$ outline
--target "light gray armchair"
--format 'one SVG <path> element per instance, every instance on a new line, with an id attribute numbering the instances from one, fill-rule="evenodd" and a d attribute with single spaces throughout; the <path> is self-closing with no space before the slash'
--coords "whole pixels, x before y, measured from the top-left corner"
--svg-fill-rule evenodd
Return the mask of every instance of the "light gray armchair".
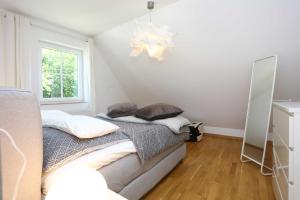
<path id="1" fill-rule="evenodd" d="M 17 193 L 17 200 L 41 200 L 41 188 L 42 160 L 43 152 L 41 120 L 39 106 L 33 94 L 29 92 L 13 89 L 8 89 L 0 88 L 0 128 L 5 130 L 10 134 L 17 145 L 24 154 L 27 162 L 25 170 L 21 179 Z M 14 149 L 10 141 L 1 133 L 1 170 L 2 186 L 0 192 L 2 189 L 2 199 L 7 200 L 12 200 L 17 178 L 23 164 L 22 159 L 18 153 Z"/>

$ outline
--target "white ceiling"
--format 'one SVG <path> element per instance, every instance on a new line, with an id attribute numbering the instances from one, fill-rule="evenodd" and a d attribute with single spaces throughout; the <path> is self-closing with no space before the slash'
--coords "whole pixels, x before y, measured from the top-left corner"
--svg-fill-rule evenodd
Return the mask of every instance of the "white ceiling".
<path id="1" fill-rule="evenodd" d="M 147 0 L 74 0 L 0 0 L 0 7 L 6 9 L 50 22 L 88 35 L 95 35 L 134 18 L 143 15 L 147 12 L 146 5 Z M 158 8 L 176 1 L 177 0 L 158 0 L 156 3 L 156 8 Z"/>

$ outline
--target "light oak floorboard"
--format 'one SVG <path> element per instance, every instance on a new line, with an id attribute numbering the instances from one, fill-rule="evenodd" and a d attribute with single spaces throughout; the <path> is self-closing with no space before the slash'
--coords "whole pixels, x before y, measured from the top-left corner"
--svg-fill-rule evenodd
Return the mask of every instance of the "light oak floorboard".
<path id="1" fill-rule="evenodd" d="M 167 176 L 154 188 L 147 194 L 143 198 L 143 200 L 191 200 L 195 199 L 204 200 L 275 200 L 272 187 L 272 176 L 264 176 L 260 174 L 260 168 L 256 165 L 252 163 L 240 163 L 240 153 L 242 141 L 240 139 L 232 138 L 220 137 L 206 134 L 201 142 L 195 143 L 187 143 L 187 157 Z M 267 154 L 268 165 L 272 162 L 270 153 Z M 268 152 L 270 152 L 271 146 L 269 145 Z"/>

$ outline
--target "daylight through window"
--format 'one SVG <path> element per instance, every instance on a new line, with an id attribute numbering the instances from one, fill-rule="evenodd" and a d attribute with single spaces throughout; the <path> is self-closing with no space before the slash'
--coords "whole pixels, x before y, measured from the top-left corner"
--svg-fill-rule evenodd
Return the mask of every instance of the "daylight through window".
<path id="1" fill-rule="evenodd" d="M 82 97 L 82 89 L 81 85 L 82 81 L 82 51 L 50 44 L 43 44 L 41 48 L 42 84 L 42 96 L 44 101 L 51 100 L 57 101 L 80 100 Z"/>

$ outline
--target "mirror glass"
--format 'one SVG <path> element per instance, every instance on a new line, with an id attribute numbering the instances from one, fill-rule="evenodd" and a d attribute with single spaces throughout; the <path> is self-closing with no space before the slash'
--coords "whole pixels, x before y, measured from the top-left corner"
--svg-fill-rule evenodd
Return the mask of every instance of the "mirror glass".
<path id="1" fill-rule="evenodd" d="M 267 139 L 267 133 L 268 135 L 270 117 L 274 86 L 276 69 L 277 58 L 274 56 L 262 59 L 261 59 L 254 62 L 252 73 L 251 86 L 248 107 L 244 139 L 244 146 L 242 154 L 253 159 L 259 163 L 263 163 L 263 161 Z"/>

